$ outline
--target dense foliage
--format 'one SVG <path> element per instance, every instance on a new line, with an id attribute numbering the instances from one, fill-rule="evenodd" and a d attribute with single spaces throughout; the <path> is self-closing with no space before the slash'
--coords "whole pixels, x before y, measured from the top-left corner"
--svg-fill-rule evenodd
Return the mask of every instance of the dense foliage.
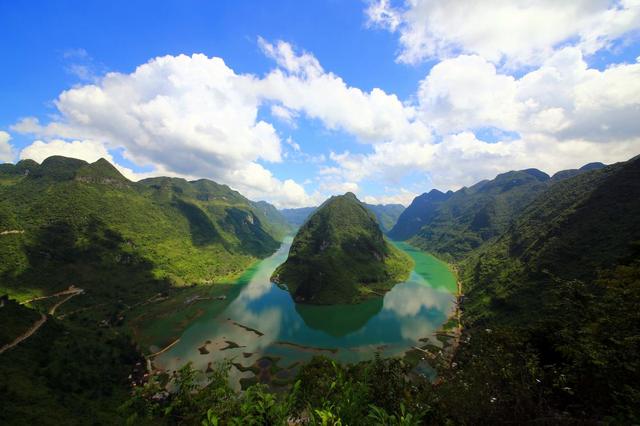
<path id="1" fill-rule="evenodd" d="M 392 238 L 400 240 L 409 240 L 411 244 L 449 260 L 459 260 L 488 241 L 502 234 L 521 210 L 561 178 L 577 175 L 598 166 L 592 165 L 579 170 L 561 172 L 552 179 L 544 173 L 536 169 L 513 171 L 498 175 L 494 180 L 482 181 L 468 188 L 463 188 L 455 192 L 444 193 L 434 190 L 417 197 L 403 213 L 389 234 Z"/>
<path id="2" fill-rule="evenodd" d="M 183 273 L 187 282 L 214 275 L 211 269 L 198 267 L 199 255 L 211 259 L 213 246 L 220 251 L 218 273 L 229 274 L 269 251 L 286 226 L 270 206 L 252 202 L 213 182 L 158 178 L 134 184 L 123 178 L 105 162 L 87 163 L 57 158 L 42 167 L 30 161 L 0 167 L 0 230 L 25 231 L 0 235 L 1 289 L 23 298 L 76 285 L 86 292 L 70 299 L 33 337 L 0 356 L 0 423 L 5 424 L 222 424 L 404 425 L 431 424 L 638 424 L 640 418 L 640 158 L 602 168 L 599 163 L 547 177 L 534 170 L 508 173 L 454 193 L 432 192 L 417 198 L 394 229 L 408 232 L 420 224 L 414 241 L 439 254 L 456 259 L 465 294 L 461 302 L 464 330 L 460 338 L 443 337 L 443 348 L 428 345 L 400 359 L 380 359 L 344 366 L 320 357 L 301 367 L 289 389 L 274 391 L 258 383 L 238 393 L 229 387 L 227 363 L 215 366 L 206 374 L 186 366 L 173 375 L 154 375 L 141 386 L 138 377 L 128 376 L 141 361 L 126 326 L 132 313 L 158 295 L 170 298 L 183 290 L 172 285 Z M 395 259 L 393 249 L 385 241 L 372 214 L 351 194 L 331 199 L 302 227 L 290 255 L 319 262 L 306 272 L 328 271 L 332 285 L 347 279 L 371 283 L 388 272 L 386 259 Z M 6 299 L 0 309 L 0 346 L 23 332 L 59 299 L 33 302 L 28 308 Z M 417 362 L 428 362 L 439 374 L 432 382 L 413 368 Z M 364 295 L 335 285 L 327 294 L 347 300 Z M 179 256 L 187 249 L 189 260 Z"/>
<path id="3" fill-rule="evenodd" d="M 350 192 L 342 196 L 336 196 L 329 199 L 306 221 L 294 238 L 287 261 L 274 272 L 273 280 L 285 286 L 297 302 L 321 304 L 355 303 L 371 296 L 378 296 L 390 289 L 393 285 L 406 279 L 412 266 L 412 260 L 405 254 L 386 241 L 373 214 Z"/>
<path id="4" fill-rule="evenodd" d="M 640 401 L 640 305 L 640 157 L 629 161 L 579 175 L 556 184 L 527 206 L 505 233 L 497 240 L 483 247 L 462 263 L 463 277 L 466 294 L 464 318 L 470 328 L 506 326 L 528 343 L 543 365 L 552 366 L 562 378 L 566 393 L 560 403 L 562 407 L 580 417 L 602 418 L 612 416 L 627 421 L 638 420 Z"/>
<path id="5" fill-rule="evenodd" d="M 30 283 L 18 282 L 15 278 L 28 267 L 24 247 L 33 243 L 47 226 L 65 226 L 83 241 L 90 222 L 99 222 L 111 231 L 120 233 L 131 253 L 141 256 L 152 264 L 154 275 L 159 278 L 167 278 L 178 284 L 219 281 L 241 272 L 255 260 L 271 254 L 279 245 L 278 241 L 289 231 L 288 226 L 274 207 L 264 203 L 254 203 L 227 187 L 208 180 L 188 181 L 175 178 L 154 178 L 135 183 L 129 181 L 104 159 L 91 164 L 78 160 L 61 157 L 50 157 L 41 164 L 23 160 L 16 165 L 5 164 L 0 172 L 0 231 L 18 231 L 23 233 L 12 237 L 4 236 L 0 270 L 3 290 L 20 297 L 24 293 L 40 288 L 55 290 L 51 283 L 43 281 Z M 51 245 L 44 241 L 43 246 Z"/>
<path id="6" fill-rule="evenodd" d="M 40 165 L 30 160 L 0 165 L 0 294 L 6 293 L 22 302 L 41 296 L 48 296 L 73 286 L 85 291 L 66 300 L 64 295 L 33 301 L 24 306 L 7 299 L 0 308 L 0 347 L 24 333 L 46 312 L 46 322 L 27 340 L 0 355 L 0 424 L 119 424 L 115 410 L 127 397 L 135 364 L 142 361 L 131 338 L 129 323 L 138 310 L 155 301 L 176 298 L 189 290 L 184 284 L 223 282 L 245 270 L 253 262 L 272 253 L 289 227 L 274 207 L 264 202 L 254 203 L 228 187 L 205 180 L 190 182 L 182 179 L 156 178 L 134 183 L 126 179 L 106 160 L 91 163 L 63 157 L 50 157 Z M 53 315 L 49 310 L 59 302 L 63 302 Z"/>

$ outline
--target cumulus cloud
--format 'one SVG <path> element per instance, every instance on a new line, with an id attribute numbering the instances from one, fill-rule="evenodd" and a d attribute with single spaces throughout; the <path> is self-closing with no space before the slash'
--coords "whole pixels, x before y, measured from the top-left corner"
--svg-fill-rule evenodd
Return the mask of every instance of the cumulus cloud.
<path id="1" fill-rule="evenodd" d="M 10 134 L 4 131 L 0 131 L 0 162 L 10 162 L 14 159 L 14 154 L 13 149 L 9 142 L 11 138 Z"/>
<path id="2" fill-rule="evenodd" d="M 363 201 L 370 204 L 400 204 L 406 206 L 408 206 L 419 193 L 414 192 L 410 191 L 405 188 L 401 188 L 394 193 L 382 195 L 377 196 L 367 195 L 363 197 Z"/>
<path id="3" fill-rule="evenodd" d="M 560 140 L 580 139 L 605 142 L 626 141 L 640 136 L 640 122 L 634 118 L 640 113 L 640 63 L 616 64 L 602 71 L 588 67 L 580 50 L 574 47 L 567 47 L 556 52 L 539 67 L 518 79 L 498 72 L 493 64 L 478 56 L 461 56 L 443 61 L 433 67 L 428 76 L 421 82 L 418 96 L 424 120 L 431 123 L 439 133 L 445 134 L 481 127 L 493 126 L 527 135 L 533 133 L 543 133 L 554 136 Z"/>
<path id="4" fill-rule="evenodd" d="M 369 24 L 399 32 L 401 50 L 397 59 L 401 62 L 414 63 L 433 58 L 443 59 L 462 53 L 477 54 L 494 63 L 506 62 L 509 67 L 531 64 L 539 64 L 562 43 L 574 42 L 584 53 L 592 53 L 609 46 L 615 40 L 624 36 L 633 36 L 640 26 L 640 5 L 637 0 L 583 0 L 565 1 L 543 0 L 534 2 L 523 0 L 493 0 L 480 2 L 472 0 L 450 1 L 406 0 L 403 6 L 394 8 L 388 0 L 377 0 L 371 2 L 366 12 Z"/>
<path id="5" fill-rule="evenodd" d="M 440 62 L 432 68 L 429 74 L 420 84 L 418 95 L 424 115 L 424 120 L 430 123 L 440 133 L 447 133 L 480 126 L 494 126 L 506 129 L 515 129 L 519 111 L 515 103 L 516 89 L 515 79 L 511 76 L 499 74 L 494 65 L 479 56 L 462 55 L 458 57 Z"/>
<path id="6" fill-rule="evenodd" d="M 368 92 L 349 85 L 340 77 L 324 69 L 312 53 L 296 51 L 290 43 L 258 40 L 261 50 L 275 61 L 275 68 L 261 77 L 236 73 L 219 58 L 202 55 L 158 57 L 142 65 L 129 74 L 109 73 L 94 83 L 63 91 L 55 102 L 58 117 L 45 124 L 29 116 L 10 127 L 17 132 L 34 134 L 40 139 L 25 150 L 23 155 L 53 152 L 76 156 L 107 156 L 110 149 L 121 148 L 125 158 L 139 165 L 153 165 L 155 174 L 210 178 L 227 184 L 253 199 L 266 199 L 282 207 L 317 205 L 326 194 L 360 191 L 364 180 L 397 188 L 369 201 L 385 202 L 395 200 L 405 204 L 412 194 L 402 180 L 411 173 L 430 178 L 432 186 L 451 190 L 511 169 L 537 167 L 550 173 L 592 161 L 615 162 L 635 155 L 640 139 L 640 121 L 634 119 L 640 111 L 640 63 L 621 63 L 602 70 L 589 68 L 584 59 L 584 47 L 568 46 L 553 52 L 536 67 L 516 77 L 507 74 L 504 68 L 475 52 L 445 59 L 435 65 L 419 84 L 415 95 L 407 102 L 376 87 Z M 364 145 L 352 151 L 331 152 L 328 159 L 322 154 L 310 155 L 305 152 L 304 141 L 282 140 L 271 123 L 259 117 L 266 107 L 273 118 L 295 125 L 301 117 L 317 120 L 327 129 L 347 132 Z M 317 191 L 311 193 L 294 180 L 274 176 L 268 165 L 284 161 L 312 163 L 317 169 Z M 370 20 L 390 19 L 386 26 L 393 27 L 393 16 L 377 11 Z M 497 141 L 482 140 L 481 130 L 495 129 Z M 405 10 L 398 31 L 407 26 Z M 388 2 L 375 4 L 388 9 Z"/>
<path id="7" fill-rule="evenodd" d="M 154 166 L 157 172 L 169 172 L 183 176 L 207 177 L 225 183 L 250 195 L 260 195 L 276 202 L 287 202 L 304 196 L 304 188 L 292 181 L 279 181 L 260 162 L 278 162 L 282 160 L 280 139 L 272 125 L 257 118 L 260 101 L 253 76 L 236 74 L 219 58 L 209 58 L 204 55 L 158 57 L 140 66 L 132 74 L 108 73 L 98 83 L 76 87 L 62 93 L 55 102 L 61 118 L 42 126 L 35 118 L 24 119 L 14 125 L 13 129 L 34 134 L 45 139 L 85 140 L 102 141 L 107 148 L 123 147 L 125 157 L 138 164 Z"/>
<path id="8" fill-rule="evenodd" d="M 274 70 L 258 82 L 263 97 L 280 102 L 287 110 L 303 113 L 309 118 L 318 119 L 329 129 L 345 131 L 356 136 L 361 143 L 377 143 L 392 140 L 406 140 L 423 139 L 429 136 L 429 128 L 417 118 L 415 109 L 402 103 L 395 94 L 388 94 L 379 88 L 375 88 L 369 92 L 348 85 L 339 77 L 330 72 L 325 72 L 315 58 L 306 51 L 296 56 L 291 45 L 285 42 L 278 42 L 273 45 L 261 39 L 262 49 L 275 59 L 281 67 Z"/>

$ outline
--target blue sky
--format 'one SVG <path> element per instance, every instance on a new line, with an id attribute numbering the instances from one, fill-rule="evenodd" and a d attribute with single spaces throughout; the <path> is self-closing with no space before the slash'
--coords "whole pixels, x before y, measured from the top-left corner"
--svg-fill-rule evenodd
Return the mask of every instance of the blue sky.
<path id="1" fill-rule="evenodd" d="M 591 161 L 617 162 L 639 153 L 640 133 L 636 117 L 640 114 L 639 5 L 634 1 L 579 1 L 551 9 L 549 2 L 501 2 L 474 12 L 475 2 L 442 2 L 336 1 L 220 2 L 198 1 L 114 1 L 0 2 L 1 49 L 6 63 L 0 70 L 0 160 L 11 161 L 29 157 L 41 161 L 49 155 L 62 154 L 91 160 L 104 156 L 117 163 L 131 179 L 157 174 L 209 178 L 226 183 L 255 199 L 266 199 L 284 207 L 315 204 L 333 193 L 352 190 L 368 202 L 409 202 L 415 195 L 433 188 L 454 189 L 514 168 L 537 167 L 550 173 Z"/>

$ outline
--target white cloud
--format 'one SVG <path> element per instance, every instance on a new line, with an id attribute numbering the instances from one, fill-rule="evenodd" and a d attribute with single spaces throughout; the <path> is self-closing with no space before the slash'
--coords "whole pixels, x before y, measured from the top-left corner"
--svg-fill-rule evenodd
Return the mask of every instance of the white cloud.
<path id="1" fill-rule="evenodd" d="M 570 140 L 560 141 L 551 136 L 539 134 L 533 134 L 522 139 L 492 143 L 481 141 L 471 132 L 466 131 L 448 136 L 438 145 L 428 168 L 434 188 L 453 189 L 471 185 L 483 179 L 493 179 L 497 174 L 512 170 L 519 170 L 534 167 L 551 174 L 564 169 L 577 168 L 589 162 L 598 161 L 609 163 L 628 159 L 637 154 L 639 141 L 613 145 L 583 140 Z"/>
<path id="2" fill-rule="evenodd" d="M 299 115 L 294 111 L 280 105 L 275 104 L 271 106 L 271 115 L 287 123 L 295 126 L 295 119 Z"/>
<path id="3" fill-rule="evenodd" d="M 480 2 L 472 0 L 448 1 L 406 0 L 403 7 L 393 8 L 387 0 L 372 1 L 366 13 L 370 24 L 376 24 L 391 31 L 399 32 L 401 48 L 398 60 L 402 62 L 415 63 L 432 58 L 447 58 L 460 53 L 477 54 L 496 64 L 505 61 L 509 67 L 527 64 L 539 64 L 556 48 L 563 43 L 573 42 L 588 54 L 608 46 L 615 40 L 624 36 L 633 36 L 640 26 L 640 3 L 636 0 L 580 0 L 566 1 L 542 0 L 533 2 L 524 0 L 493 0 Z"/>
<path id="4" fill-rule="evenodd" d="M 261 37 L 258 37 L 258 43 L 263 52 L 269 57 L 275 60 L 278 65 L 283 69 L 292 74 L 311 77 L 319 75 L 324 72 L 318 60 L 312 54 L 305 52 L 299 54 L 295 52 L 293 46 L 289 43 L 280 40 L 273 44 L 268 42 Z"/>
<path id="5" fill-rule="evenodd" d="M 376 1 L 370 1 L 369 6 L 366 10 L 365 13 L 367 17 L 367 24 L 370 26 L 379 26 L 393 32 L 398 28 L 402 20 L 400 12 L 392 7 L 389 0 L 378 0 Z"/>
<path id="6" fill-rule="evenodd" d="M 361 143 L 377 143 L 392 140 L 406 140 L 423 139 L 429 136 L 429 130 L 425 124 L 416 119 L 416 112 L 413 108 L 402 103 L 397 96 L 376 88 L 367 93 L 358 88 L 349 86 L 339 77 L 329 72 L 325 72 L 314 57 L 308 53 L 296 55 L 291 45 L 280 41 L 273 45 L 261 39 L 260 43 L 264 51 L 277 60 L 281 67 L 272 71 L 259 82 L 260 92 L 264 98 L 279 101 L 288 111 L 299 111 L 314 119 L 319 119 L 328 129 L 345 131 L 356 136 Z"/>
<path id="7" fill-rule="evenodd" d="M 96 84 L 80 86 L 63 92 L 54 103 L 62 117 L 43 126 L 34 118 L 23 119 L 11 128 L 18 131 L 33 133 L 44 139 L 72 139 L 102 141 L 107 148 L 123 147 L 125 157 L 141 165 L 153 165 L 156 173 L 206 177 L 225 183 L 250 195 L 257 195 L 278 202 L 295 202 L 292 197 L 305 197 L 303 188 L 293 182 L 277 180 L 260 162 L 278 162 L 282 160 L 280 139 L 272 125 L 257 118 L 260 101 L 254 76 L 236 74 L 219 58 L 209 58 L 203 55 L 158 57 L 140 66 L 131 74 L 109 73 Z"/>
<path id="8" fill-rule="evenodd" d="M 404 188 L 400 188 L 396 193 L 378 196 L 365 195 L 362 199 L 367 203 L 372 204 L 400 204 L 406 206 L 408 206 L 419 193 L 413 192 L 408 190 Z"/>
<path id="9" fill-rule="evenodd" d="M 281 41 L 271 44 L 260 38 L 259 43 L 264 52 L 276 61 L 277 67 L 262 77 L 236 73 L 220 59 L 198 55 L 167 56 L 153 59 L 130 74 L 109 73 L 94 84 L 77 87 L 62 93 L 56 101 L 59 117 L 43 125 L 33 118 L 25 118 L 11 127 L 15 131 L 34 134 L 43 140 L 28 149 L 41 153 L 52 148 L 77 151 L 89 147 L 68 145 L 92 142 L 94 152 L 121 147 L 126 158 L 139 165 L 152 165 L 156 174 L 210 178 L 233 187 L 253 199 L 266 199 L 282 207 L 317 205 L 325 195 L 361 190 L 363 181 L 408 188 L 403 179 L 413 172 L 423 181 L 427 175 L 434 186 L 444 189 L 461 187 L 510 169 L 536 167 L 551 172 L 593 161 L 620 161 L 635 155 L 640 141 L 640 123 L 637 119 L 640 102 L 640 63 L 618 64 L 601 71 L 588 68 L 580 48 L 566 47 L 557 51 L 528 73 L 515 78 L 478 54 L 462 55 L 439 62 L 423 80 L 410 103 L 377 88 L 367 92 L 349 85 L 334 73 L 325 71 L 312 53 L 297 53 L 290 44 Z M 298 142 L 286 138 L 283 143 L 272 125 L 259 117 L 260 108 L 269 108 L 273 117 L 295 124 L 302 117 L 318 120 L 326 129 L 344 131 L 366 145 L 351 152 L 309 155 Z M 318 192 L 308 193 L 303 185 L 289 179 L 275 177 L 268 164 L 284 161 L 312 163 L 317 170 Z M 498 136 L 507 130 L 516 134 L 492 144 L 478 139 L 480 129 L 495 129 Z M 411 194 L 398 189 L 376 199 L 406 201 Z"/>
<path id="10" fill-rule="evenodd" d="M 516 85 L 513 77 L 497 73 L 495 66 L 477 55 L 471 56 L 464 55 L 440 62 L 432 68 L 429 74 L 420 84 L 418 95 L 424 115 L 424 120 L 434 126 L 439 133 L 448 133 L 481 126 L 493 126 L 510 130 L 515 129 L 519 111 L 515 101 Z"/>
<path id="11" fill-rule="evenodd" d="M 494 65 L 478 56 L 461 56 L 443 61 L 433 67 L 428 76 L 421 82 L 418 96 L 424 120 L 432 124 L 439 133 L 444 134 L 459 132 L 464 130 L 491 126 L 510 131 L 515 131 L 525 136 L 535 133 L 544 133 L 560 140 L 581 139 L 592 141 L 626 141 L 640 137 L 640 122 L 632 117 L 640 115 L 640 63 L 613 65 L 603 71 L 588 68 L 579 49 L 568 47 L 556 52 L 538 68 L 517 79 L 497 72 Z"/>
<path id="12" fill-rule="evenodd" d="M 14 156 L 13 148 L 9 142 L 11 139 L 11 135 L 4 131 L 0 131 L 0 162 L 10 162 L 13 160 Z"/>

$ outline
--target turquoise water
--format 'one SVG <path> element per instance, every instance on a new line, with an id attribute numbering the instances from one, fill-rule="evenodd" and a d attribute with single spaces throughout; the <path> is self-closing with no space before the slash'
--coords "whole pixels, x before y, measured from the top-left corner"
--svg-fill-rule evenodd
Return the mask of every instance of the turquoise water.
<path id="1" fill-rule="evenodd" d="M 398 284 L 382 298 L 371 299 L 359 305 L 334 305 L 328 306 L 296 305 L 288 293 L 270 282 L 270 277 L 277 266 L 286 260 L 291 242 L 289 237 L 274 255 L 260 262 L 243 275 L 229 293 L 226 300 L 212 300 L 207 311 L 187 328 L 176 345 L 155 359 L 154 364 L 161 369 L 174 370 L 191 361 L 196 368 L 205 370 L 210 363 L 226 358 L 240 366 L 232 368 L 232 378 L 251 377 L 252 373 L 239 371 L 245 367 L 265 365 L 264 357 L 277 360 L 278 367 L 287 368 L 309 359 L 316 354 L 321 354 L 343 362 L 354 362 L 373 358 L 377 350 L 384 356 L 401 355 L 413 346 L 423 345 L 426 339 L 438 346 L 435 333 L 448 318 L 452 311 L 454 302 L 455 278 L 446 264 L 403 243 L 395 244 L 410 254 L 417 265 L 406 282 Z"/>

